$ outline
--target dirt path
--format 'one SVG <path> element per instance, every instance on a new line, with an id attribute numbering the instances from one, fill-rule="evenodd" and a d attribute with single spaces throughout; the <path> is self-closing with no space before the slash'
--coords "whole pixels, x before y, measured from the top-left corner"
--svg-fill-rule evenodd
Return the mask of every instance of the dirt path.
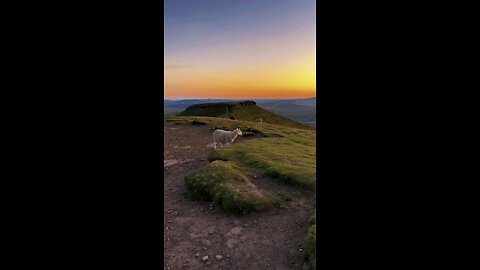
<path id="1" fill-rule="evenodd" d="M 164 186 L 164 269 L 245 269 L 249 270 L 260 269 L 305 269 L 302 250 L 307 228 L 308 219 L 312 212 L 311 207 L 315 207 L 314 191 L 299 190 L 299 198 L 294 199 L 286 208 L 251 213 L 244 217 L 229 216 L 215 209 L 209 202 L 194 202 L 187 198 L 184 182 L 184 176 L 208 164 L 207 155 L 213 150 L 211 146 L 213 129 L 206 126 L 198 126 L 190 124 L 177 124 L 170 122 L 164 124 L 165 157 L 168 165 L 164 172 L 165 181 Z M 259 186 L 282 190 L 287 187 L 266 180 L 258 179 Z M 201 261 L 207 255 L 208 261 Z"/>

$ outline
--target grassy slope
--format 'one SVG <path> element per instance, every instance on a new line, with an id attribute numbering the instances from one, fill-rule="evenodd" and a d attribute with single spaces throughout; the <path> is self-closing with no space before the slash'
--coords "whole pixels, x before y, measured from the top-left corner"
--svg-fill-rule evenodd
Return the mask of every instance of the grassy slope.
<path id="1" fill-rule="evenodd" d="M 236 102 L 227 102 L 225 103 L 209 103 L 207 107 L 205 104 L 191 106 L 179 114 L 179 116 L 197 116 L 216 117 L 223 118 L 226 114 L 226 107 L 228 107 L 229 116 L 234 115 L 236 120 L 255 121 L 259 118 L 262 118 L 264 122 L 276 125 L 280 125 L 295 128 L 312 129 L 310 126 L 300 123 L 279 115 L 275 114 L 256 105 L 240 105 Z"/>
<path id="2" fill-rule="evenodd" d="M 218 206 L 228 212 L 245 213 L 259 206 L 273 204 L 279 201 L 266 194 L 260 195 L 256 190 L 249 190 L 252 186 L 249 182 L 253 175 L 268 175 L 283 183 L 310 187 L 315 184 L 316 174 L 316 137 L 315 130 L 300 129 L 255 122 L 245 121 L 237 121 L 220 118 L 169 116 L 166 121 L 199 121 L 214 127 L 231 130 L 235 127 L 239 127 L 243 130 L 250 130 L 264 134 L 267 137 L 248 140 L 238 144 L 233 144 L 227 147 L 219 148 L 212 153 L 209 158 L 212 163 L 204 169 L 186 177 L 187 189 L 194 200 L 200 198 L 223 202 Z M 245 191 L 234 190 L 226 183 L 236 181 L 244 178 L 243 184 L 239 182 L 237 186 L 244 187 Z M 232 189 L 241 200 L 232 199 L 231 193 L 227 193 L 224 189 Z M 223 200 L 235 200 L 239 202 L 244 199 L 247 203 L 239 203 L 237 207 L 231 202 L 225 202 L 225 208 Z M 213 183 L 210 179 L 216 179 Z"/>
<path id="3" fill-rule="evenodd" d="M 193 174 L 189 175 L 185 178 L 186 188 L 188 193 L 192 199 L 196 200 L 201 199 L 209 201 L 213 201 L 215 205 L 228 213 L 245 214 L 254 209 L 260 209 L 267 205 L 272 205 L 279 203 L 281 198 L 260 193 L 251 186 L 248 178 L 243 174 L 238 166 L 233 162 L 217 160 L 211 163 L 206 167 Z"/>

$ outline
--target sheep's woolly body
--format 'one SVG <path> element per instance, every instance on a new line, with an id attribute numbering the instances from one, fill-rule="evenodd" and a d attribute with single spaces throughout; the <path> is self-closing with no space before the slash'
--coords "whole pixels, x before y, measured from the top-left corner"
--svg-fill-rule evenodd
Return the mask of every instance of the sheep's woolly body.
<path id="1" fill-rule="evenodd" d="M 228 145 L 229 144 L 233 142 L 236 138 L 237 136 L 242 135 L 243 135 L 240 129 L 239 130 L 238 128 L 233 131 L 227 131 L 218 129 L 213 132 L 213 144 L 214 148 L 216 148 L 216 144 L 219 143 L 221 147 L 224 143 Z"/>

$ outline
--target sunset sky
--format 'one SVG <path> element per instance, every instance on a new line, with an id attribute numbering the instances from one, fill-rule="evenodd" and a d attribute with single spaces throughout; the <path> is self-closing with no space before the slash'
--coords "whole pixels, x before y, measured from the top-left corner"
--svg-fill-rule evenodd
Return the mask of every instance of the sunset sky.
<path id="1" fill-rule="evenodd" d="M 165 98 L 194 98 L 299 97 L 316 97 L 316 41 L 315 0 L 165 0 L 165 29 L 164 54 Z"/>

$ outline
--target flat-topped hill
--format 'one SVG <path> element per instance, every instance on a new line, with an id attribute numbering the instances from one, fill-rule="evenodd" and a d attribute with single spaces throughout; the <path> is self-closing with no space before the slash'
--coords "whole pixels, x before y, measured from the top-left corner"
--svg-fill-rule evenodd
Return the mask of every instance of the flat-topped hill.
<path id="1" fill-rule="evenodd" d="M 271 112 L 257 105 L 255 101 L 246 100 L 248 101 L 232 102 L 205 103 L 192 105 L 178 115 L 181 116 L 202 116 L 206 117 L 229 118 L 234 117 L 235 120 L 252 121 L 258 121 L 259 117 L 264 122 L 276 125 L 305 129 L 312 129 L 311 127 Z"/>

